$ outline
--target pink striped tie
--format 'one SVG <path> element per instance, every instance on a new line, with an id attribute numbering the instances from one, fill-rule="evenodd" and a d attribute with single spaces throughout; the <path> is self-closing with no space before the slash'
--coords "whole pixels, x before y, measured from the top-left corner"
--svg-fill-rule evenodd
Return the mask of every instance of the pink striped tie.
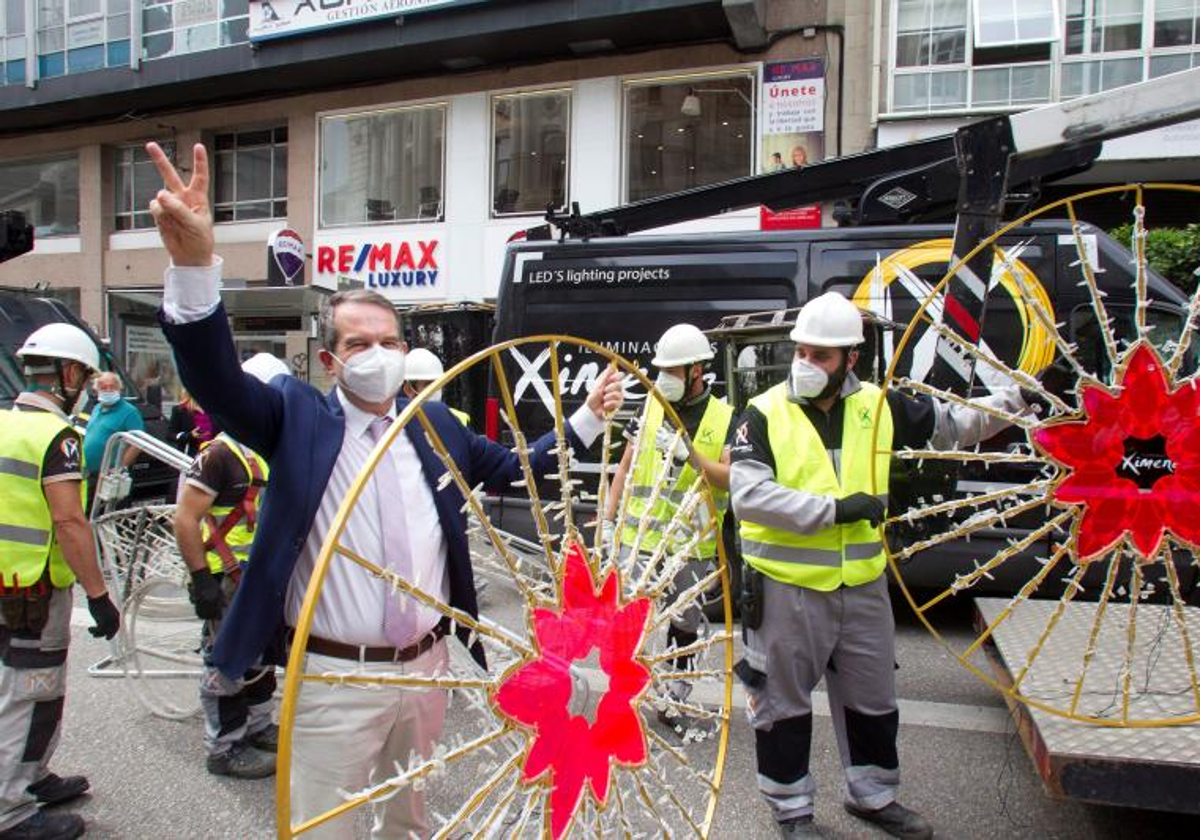
<path id="1" fill-rule="evenodd" d="M 407 535 L 403 524 L 404 502 L 399 474 L 395 465 L 392 452 L 388 451 L 377 465 L 374 476 L 381 533 L 381 547 L 383 554 L 383 566 L 407 582 L 414 583 L 412 557 Z M 391 589 L 386 600 L 383 629 L 388 642 L 399 649 L 416 641 L 417 602 L 411 597 Z M 374 442 L 379 443 L 394 419 L 384 415 L 373 420 L 368 429 Z"/>

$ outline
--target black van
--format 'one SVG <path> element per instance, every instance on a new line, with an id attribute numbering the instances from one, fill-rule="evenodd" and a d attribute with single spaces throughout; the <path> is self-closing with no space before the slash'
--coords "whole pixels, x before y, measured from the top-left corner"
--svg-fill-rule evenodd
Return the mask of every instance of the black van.
<path id="1" fill-rule="evenodd" d="M 738 232 L 696 235 L 646 235 L 586 240 L 523 242 L 509 246 L 498 295 L 496 341 L 537 334 L 568 334 L 591 339 L 647 368 L 658 336 L 670 325 L 686 321 L 708 330 L 730 315 L 793 308 L 826 291 L 836 290 L 891 321 L 907 325 L 927 293 L 946 273 L 953 233 L 950 225 L 911 225 L 776 232 Z M 1079 353 L 1098 367 L 1104 356 L 1086 289 L 1080 287 L 1081 273 L 1075 237 L 1067 221 L 1045 221 L 1012 230 L 999 241 L 1013 266 L 1080 347 Z M 1007 281 L 995 284 L 990 291 L 982 340 L 1009 365 L 1035 372 L 1054 358 L 1054 347 L 1036 327 L 1021 292 Z M 1129 252 L 1100 230 L 1084 224 L 1081 235 L 1119 335 L 1134 336 L 1133 261 Z M 1026 532 L 1031 520 L 977 535 L 969 544 L 955 544 L 911 571 L 910 585 L 946 586 L 957 573 L 972 570 L 974 559 L 993 555 L 983 540 L 1003 541 Z M 792 347 L 785 341 L 764 344 L 754 362 L 760 374 L 734 387 L 735 407 L 784 378 Z M 1187 300 L 1176 287 L 1152 272 L 1149 281 L 1151 323 L 1162 325 L 1164 338 L 1180 333 Z M 1031 476 L 1018 466 L 958 474 L 958 490 L 971 492 L 1025 483 Z M 518 409 L 523 430 L 536 433 L 551 428 L 552 409 L 531 389 L 524 390 Z M 564 401 L 573 408 L 587 391 L 579 380 L 596 375 L 604 364 L 586 355 L 563 361 L 571 385 Z M 1027 568 L 1013 562 L 977 589 L 1013 590 L 1015 580 L 1028 580 Z M 908 347 L 900 368 L 919 372 L 931 362 L 932 345 L 916 341 Z M 521 507 L 499 503 L 495 508 L 503 527 L 522 533 Z M 883 332 L 878 339 L 882 358 L 874 360 L 875 372 L 882 369 L 899 337 Z M 727 392 L 723 367 L 714 364 L 717 393 Z M 987 393 L 985 372 L 980 369 L 977 393 Z M 992 443 L 999 448 L 1016 439 L 1015 432 Z M 633 413 L 641 407 L 634 394 L 627 403 Z M 515 363 L 510 378 L 522 372 Z"/>
<path id="2" fill-rule="evenodd" d="M 162 415 L 161 400 L 151 403 L 142 395 L 102 341 L 59 300 L 22 289 L 0 289 L 0 409 L 8 409 L 25 385 L 20 361 L 15 354 L 30 333 L 47 324 L 66 322 L 83 329 L 98 347 L 102 370 L 116 372 L 122 378 L 125 398 L 139 409 L 146 423 L 147 432 L 165 440 L 166 425 Z M 170 468 L 154 459 L 143 456 L 132 465 L 133 490 L 131 496 L 133 500 L 172 500 L 177 477 Z M 93 397 L 85 411 L 95 409 Z"/>

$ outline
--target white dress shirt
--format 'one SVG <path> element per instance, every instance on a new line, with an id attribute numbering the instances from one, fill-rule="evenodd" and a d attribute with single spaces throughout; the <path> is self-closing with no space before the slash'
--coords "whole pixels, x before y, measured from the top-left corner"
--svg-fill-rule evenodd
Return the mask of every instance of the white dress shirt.
<path id="1" fill-rule="evenodd" d="M 384 633 L 385 600 L 391 587 L 346 557 L 332 556 L 310 630 L 311 635 L 343 643 L 370 646 L 389 646 Z M 396 505 L 395 515 L 402 516 L 407 530 L 417 588 L 447 604 L 449 598 L 446 542 L 427 477 L 407 433 L 401 433 L 385 457 L 391 458 L 401 481 L 402 505 Z M 286 596 L 285 617 L 288 626 L 295 626 L 316 561 L 342 502 L 374 447 L 368 427 L 375 416 L 352 406 L 339 386 L 337 394 L 345 414 L 345 436 L 315 517 L 295 565 Z M 218 256 L 210 268 L 170 267 L 165 271 L 163 309 L 167 320 L 183 324 L 203 319 L 218 306 L 222 262 Z M 340 538 L 342 546 L 383 567 L 377 486 L 373 480 L 367 482 Z M 570 417 L 569 424 L 585 446 L 590 446 L 602 432 L 605 424 L 584 404 Z M 420 606 L 416 641 L 438 623 L 442 614 L 431 607 Z M 387 415 L 395 417 L 394 404 Z"/>

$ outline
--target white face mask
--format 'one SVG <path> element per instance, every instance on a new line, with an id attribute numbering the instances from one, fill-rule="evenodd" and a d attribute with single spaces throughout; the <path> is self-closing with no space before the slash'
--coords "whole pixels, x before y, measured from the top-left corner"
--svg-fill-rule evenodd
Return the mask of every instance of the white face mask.
<path id="1" fill-rule="evenodd" d="M 404 380 L 405 355 L 401 350 L 385 348 L 377 344 L 345 361 L 333 357 L 343 364 L 339 380 L 346 389 L 364 401 L 371 403 L 381 403 L 394 398 L 399 391 Z"/>
<path id="2" fill-rule="evenodd" d="M 789 383 L 789 387 L 793 397 L 811 399 L 822 393 L 828 383 L 828 374 L 821 368 L 803 359 L 794 358 L 791 364 Z"/>
<path id="3" fill-rule="evenodd" d="M 683 380 L 675 376 L 664 371 L 660 371 L 657 376 L 654 385 L 668 402 L 675 403 L 679 401 L 684 397 L 686 390 Z"/>
<path id="4" fill-rule="evenodd" d="M 120 400 L 121 396 L 119 391 L 99 391 L 97 397 L 99 402 L 104 405 L 113 405 Z"/>
<path id="5" fill-rule="evenodd" d="M 442 401 L 443 392 L 441 388 L 431 392 L 428 398 L 433 401 Z"/>

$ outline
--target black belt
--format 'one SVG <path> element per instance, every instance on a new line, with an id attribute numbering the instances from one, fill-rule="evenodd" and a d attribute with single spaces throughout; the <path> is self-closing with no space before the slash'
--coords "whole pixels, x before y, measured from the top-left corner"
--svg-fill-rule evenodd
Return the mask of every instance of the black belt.
<path id="1" fill-rule="evenodd" d="M 311 653 L 354 661 L 379 662 L 410 662 L 430 650 L 437 641 L 449 634 L 451 621 L 444 616 L 432 630 L 416 642 L 403 648 L 397 648 L 389 646 L 377 647 L 348 644 L 310 635 L 307 640 L 306 651 Z M 293 636 L 294 630 L 289 629 L 289 639 Z"/>

